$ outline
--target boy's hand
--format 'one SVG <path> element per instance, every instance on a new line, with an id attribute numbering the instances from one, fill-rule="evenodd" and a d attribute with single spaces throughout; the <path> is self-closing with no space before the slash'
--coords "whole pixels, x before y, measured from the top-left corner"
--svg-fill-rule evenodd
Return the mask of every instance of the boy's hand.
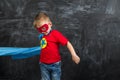
<path id="1" fill-rule="evenodd" d="M 67 47 L 70 52 L 72 56 L 72 60 L 77 64 L 80 62 L 80 58 L 76 53 L 71 43 L 68 41 L 67 43 Z"/>
<path id="2" fill-rule="evenodd" d="M 80 57 L 76 55 L 74 55 L 73 57 L 72 55 L 72 60 L 77 64 L 81 63 L 80 62 Z"/>

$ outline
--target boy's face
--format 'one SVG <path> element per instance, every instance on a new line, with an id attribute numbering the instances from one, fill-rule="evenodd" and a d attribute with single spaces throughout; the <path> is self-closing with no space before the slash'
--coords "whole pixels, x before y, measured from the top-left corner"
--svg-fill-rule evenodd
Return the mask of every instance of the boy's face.
<path id="1" fill-rule="evenodd" d="M 44 21 L 40 21 L 42 22 L 38 22 L 38 25 L 37 23 L 36 27 L 39 32 L 44 34 L 47 35 L 51 29 L 52 24 L 50 23 L 52 22 Z"/>

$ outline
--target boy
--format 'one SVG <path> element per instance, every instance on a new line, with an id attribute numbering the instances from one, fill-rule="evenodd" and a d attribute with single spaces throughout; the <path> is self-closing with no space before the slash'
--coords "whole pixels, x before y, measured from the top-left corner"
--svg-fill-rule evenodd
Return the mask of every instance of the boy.
<path id="1" fill-rule="evenodd" d="M 35 17 L 33 24 L 36 29 L 42 34 L 44 34 L 44 35 L 40 41 L 41 51 L 40 58 L 40 62 L 39 60 L 40 64 L 41 76 L 42 79 L 40 80 L 60 80 L 61 74 L 61 58 L 59 52 L 59 44 L 64 45 L 62 46 L 67 46 L 67 47 L 70 52 L 72 56 L 72 59 L 77 65 L 80 61 L 79 55 L 78 57 L 73 47 L 66 37 L 63 36 L 60 32 L 56 30 L 52 30 L 51 27 L 52 27 L 52 23 L 50 19 L 46 13 L 42 12 L 38 14 Z"/>

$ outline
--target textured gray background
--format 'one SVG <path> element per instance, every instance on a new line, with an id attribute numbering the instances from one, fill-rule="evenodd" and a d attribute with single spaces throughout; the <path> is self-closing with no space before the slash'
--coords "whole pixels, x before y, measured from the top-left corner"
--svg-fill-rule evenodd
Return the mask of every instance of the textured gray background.
<path id="1" fill-rule="evenodd" d="M 62 80 L 120 80 L 120 25 L 120 5 L 119 7 L 120 1 L 118 0 L 0 0 L 0 46 L 21 47 L 29 47 L 38 46 L 39 44 L 38 35 L 39 33 L 34 29 L 32 25 L 33 19 L 36 14 L 41 11 L 47 12 L 50 17 L 51 17 L 53 24 L 53 29 L 57 29 L 60 31 L 70 40 L 74 47 L 77 53 L 81 58 L 81 63 L 78 65 L 72 62 L 71 57 L 68 50 L 64 47 L 61 47 L 62 65 Z M 35 56 L 27 59 L 19 60 L 12 60 L 10 56 L 6 56 L 8 57 L 0 57 L 0 80 L 40 80 L 39 62 L 39 56 Z"/>

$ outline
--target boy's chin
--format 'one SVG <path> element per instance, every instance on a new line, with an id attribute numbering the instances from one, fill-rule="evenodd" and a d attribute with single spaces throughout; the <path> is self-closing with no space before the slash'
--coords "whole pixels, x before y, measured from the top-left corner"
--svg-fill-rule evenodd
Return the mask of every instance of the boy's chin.
<path id="1" fill-rule="evenodd" d="M 49 33 L 47 32 L 42 33 L 45 35 L 46 35 Z"/>

